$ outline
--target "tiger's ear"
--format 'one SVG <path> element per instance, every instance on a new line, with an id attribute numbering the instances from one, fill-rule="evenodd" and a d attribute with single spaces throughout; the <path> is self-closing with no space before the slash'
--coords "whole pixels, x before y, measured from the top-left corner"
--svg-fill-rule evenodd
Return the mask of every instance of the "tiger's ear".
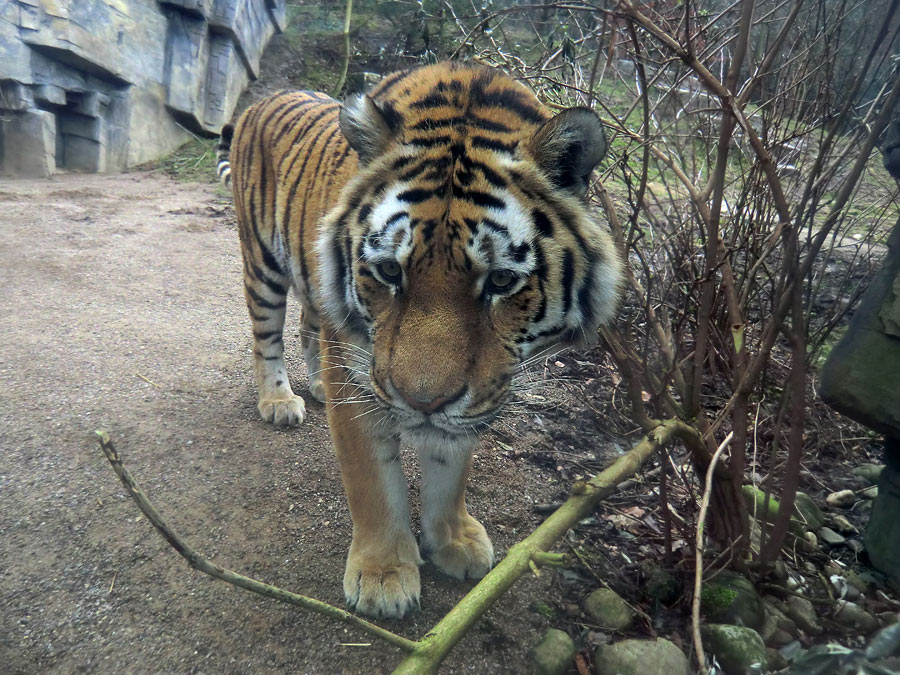
<path id="1" fill-rule="evenodd" d="M 361 164 L 365 165 L 385 150 L 393 138 L 394 134 L 384 114 L 370 96 L 361 94 L 349 97 L 343 104 L 340 113 L 340 128 L 352 149 L 358 153 Z"/>
<path id="2" fill-rule="evenodd" d="M 606 154 L 608 145 L 601 121 L 593 111 L 587 108 L 577 107 L 568 109 L 556 115 L 541 126 L 533 138 L 530 145 L 532 155 L 546 174 L 556 186 L 569 191 L 582 199 L 586 194 L 591 172 Z"/>

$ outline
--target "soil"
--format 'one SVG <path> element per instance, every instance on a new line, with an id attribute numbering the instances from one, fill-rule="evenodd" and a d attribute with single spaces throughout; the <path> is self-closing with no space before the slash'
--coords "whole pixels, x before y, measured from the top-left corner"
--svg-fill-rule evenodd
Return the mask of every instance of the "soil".
<path id="1" fill-rule="evenodd" d="M 220 564 L 265 581 L 339 605 L 343 604 L 341 577 L 350 535 L 350 522 L 322 408 L 307 395 L 295 304 L 291 302 L 285 346 L 295 391 L 307 396 L 308 418 L 298 429 L 277 430 L 259 420 L 251 364 L 250 326 L 240 289 L 241 262 L 229 196 L 216 185 L 177 183 L 161 172 L 114 175 L 60 175 L 48 180 L 0 181 L 0 269 L 2 325 L 0 332 L 0 445 L 0 662 L 5 672 L 257 672 L 350 673 L 389 672 L 401 659 L 398 651 L 323 617 L 263 599 L 190 570 L 138 512 L 103 458 L 93 430 L 107 429 L 127 465 L 170 524 L 198 550 Z M 582 457 L 605 464 L 620 448 L 600 432 L 603 422 L 577 384 L 556 378 L 554 373 L 576 365 L 575 354 L 542 363 L 535 376 L 540 385 L 525 394 L 518 410 L 481 441 L 469 490 L 470 510 L 487 525 L 499 556 L 539 524 L 538 504 L 563 499 Z M 476 626 L 445 662 L 442 672 L 516 673 L 524 671 L 527 652 L 548 625 L 545 597 L 566 578 L 547 574 L 522 579 Z M 448 579 L 429 566 L 423 568 L 422 610 L 406 621 L 383 624 L 413 639 L 422 635 L 474 585 Z M 409 457 L 414 507 L 416 468 Z"/>

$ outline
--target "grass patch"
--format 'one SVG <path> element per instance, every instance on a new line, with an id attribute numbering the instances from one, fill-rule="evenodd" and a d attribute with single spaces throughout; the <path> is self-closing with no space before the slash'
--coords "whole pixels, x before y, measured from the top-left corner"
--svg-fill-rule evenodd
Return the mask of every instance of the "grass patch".
<path id="1" fill-rule="evenodd" d="M 179 181 L 186 182 L 215 183 L 218 179 L 216 172 L 216 149 L 218 142 L 217 138 L 208 139 L 197 137 L 193 138 L 168 155 L 155 161 L 144 167 L 150 170 L 162 171 Z"/>

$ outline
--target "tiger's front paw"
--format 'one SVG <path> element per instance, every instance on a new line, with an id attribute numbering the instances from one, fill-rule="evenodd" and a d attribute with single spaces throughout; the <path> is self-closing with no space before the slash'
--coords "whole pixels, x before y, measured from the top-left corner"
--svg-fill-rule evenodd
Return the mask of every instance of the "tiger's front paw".
<path id="1" fill-rule="evenodd" d="M 353 611 L 377 618 L 402 618 L 411 611 L 420 608 L 420 582 L 418 566 L 412 563 L 393 562 L 385 564 L 367 560 L 351 555 L 348 559 L 343 582 L 347 605 Z"/>
<path id="2" fill-rule="evenodd" d="M 422 555 L 433 563 L 445 574 L 458 579 L 480 579 L 488 573 L 493 565 L 494 559 L 493 546 L 483 526 L 476 519 L 467 515 L 461 523 L 450 530 L 450 539 L 442 544 L 434 542 L 432 538 L 426 537 L 422 546 Z"/>
<path id="3" fill-rule="evenodd" d="M 258 410 L 263 420 L 276 426 L 293 426 L 301 424 L 305 417 L 305 403 L 300 396 L 291 394 L 283 398 L 260 398 L 258 405 Z"/>

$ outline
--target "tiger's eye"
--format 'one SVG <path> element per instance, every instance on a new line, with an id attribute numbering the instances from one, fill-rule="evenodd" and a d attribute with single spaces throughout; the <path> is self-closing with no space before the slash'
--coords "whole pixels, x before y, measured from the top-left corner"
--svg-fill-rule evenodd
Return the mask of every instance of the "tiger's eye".
<path id="1" fill-rule="evenodd" d="M 379 262 L 376 268 L 380 276 L 387 282 L 392 283 L 399 284 L 402 279 L 402 269 L 396 261 L 390 260 Z"/>
<path id="2" fill-rule="evenodd" d="M 489 279 L 490 284 L 495 290 L 502 291 L 507 289 L 512 286 L 517 277 L 510 270 L 495 270 L 490 274 Z"/>

